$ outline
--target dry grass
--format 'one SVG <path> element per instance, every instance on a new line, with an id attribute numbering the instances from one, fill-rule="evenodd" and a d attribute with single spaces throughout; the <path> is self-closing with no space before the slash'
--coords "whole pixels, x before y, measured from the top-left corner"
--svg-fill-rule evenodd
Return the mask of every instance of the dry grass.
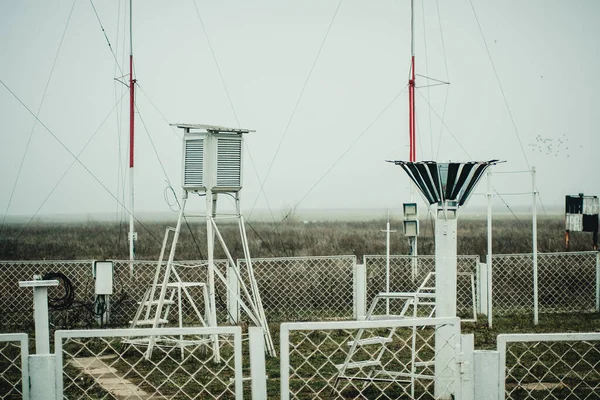
<path id="1" fill-rule="evenodd" d="M 276 257 L 334 255 L 348 255 L 385 254 L 384 220 L 348 222 L 341 221 L 305 223 L 294 221 L 287 221 L 280 225 L 262 222 L 251 223 L 247 225 L 250 252 L 253 257 Z M 85 223 L 39 223 L 28 226 L 13 224 L 5 226 L 0 237 L 0 259 L 7 260 L 75 259 L 129 259 L 126 224 L 102 222 Z M 498 254 L 531 252 L 531 219 L 502 218 L 493 221 L 493 252 Z M 485 255 L 487 247 L 486 221 L 482 219 L 459 219 L 458 254 Z M 187 226 L 183 225 L 176 255 L 177 259 L 204 259 L 206 252 L 205 226 L 202 222 Z M 136 243 L 136 254 L 138 259 L 158 259 L 166 223 L 146 222 L 137 226 L 139 239 Z M 562 216 L 538 219 L 538 251 L 543 252 L 564 251 L 564 224 Z M 419 254 L 434 254 L 433 220 L 422 220 L 419 247 Z M 234 258 L 243 257 L 237 224 L 223 224 L 221 229 Z M 591 233 L 572 234 L 571 250 L 591 250 Z M 408 243 L 403 234 L 399 232 L 392 234 L 391 250 L 393 254 L 408 254 Z M 401 230 L 401 221 L 392 221 L 392 228 Z M 217 247 L 217 257 L 224 257 L 223 253 Z"/>

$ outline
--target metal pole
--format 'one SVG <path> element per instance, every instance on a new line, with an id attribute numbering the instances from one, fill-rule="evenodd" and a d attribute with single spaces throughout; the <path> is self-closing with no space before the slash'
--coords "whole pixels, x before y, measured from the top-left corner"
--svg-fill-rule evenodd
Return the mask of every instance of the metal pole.
<path id="1" fill-rule="evenodd" d="M 537 238 L 537 216 L 536 205 L 537 201 L 536 180 L 536 169 L 534 165 L 531 170 L 532 178 L 532 241 L 533 263 L 533 285 L 534 307 L 534 325 L 538 325 L 539 321 L 538 296 L 538 279 Z"/>
<path id="2" fill-rule="evenodd" d="M 415 120 L 415 99 L 414 95 L 415 87 L 415 61 L 414 38 L 414 0 L 411 0 L 411 71 L 409 79 L 409 138 L 410 148 L 409 161 L 414 162 L 416 159 L 416 153 Z"/>
<path id="3" fill-rule="evenodd" d="M 488 317 L 488 326 L 492 328 L 492 300 L 491 296 L 492 290 L 492 224 L 492 204 L 491 181 L 491 170 L 488 168 L 487 175 L 487 244 L 487 255 L 486 259 L 487 265 L 487 271 L 488 299 L 487 303 L 488 307 L 487 311 Z"/>
<path id="4" fill-rule="evenodd" d="M 210 314 L 208 318 L 208 326 L 217 327 L 216 314 L 215 285 L 214 274 L 214 244 L 215 234 L 213 226 L 213 222 L 215 214 L 216 198 L 212 197 L 217 195 L 212 193 L 212 189 L 207 189 L 206 194 L 206 211 L 207 233 L 208 261 L 207 269 L 208 271 L 208 289 Z M 213 335 L 213 351 L 215 359 L 215 362 L 220 362 L 220 356 L 218 340 L 218 335 Z"/>
<path id="5" fill-rule="evenodd" d="M 386 293 L 390 293 L 390 229 L 389 214 L 388 219 L 386 226 Z M 390 312 L 389 307 L 389 298 L 386 298 L 386 315 L 389 315 Z"/>
<path id="6" fill-rule="evenodd" d="M 129 79 L 130 101 L 130 130 L 129 153 L 129 168 L 130 190 L 130 207 L 129 230 L 129 254 L 131 263 L 130 264 L 130 272 L 133 276 L 133 261 L 135 258 L 134 242 L 136 239 L 136 235 L 134 231 L 134 160 L 134 109 L 135 105 L 134 86 L 136 81 L 133 77 L 133 60 L 132 37 L 132 0 L 130 0 L 130 51 L 129 64 L 130 70 Z"/>
<path id="7" fill-rule="evenodd" d="M 596 312 L 600 312 L 600 253 L 596 253 Z"/>

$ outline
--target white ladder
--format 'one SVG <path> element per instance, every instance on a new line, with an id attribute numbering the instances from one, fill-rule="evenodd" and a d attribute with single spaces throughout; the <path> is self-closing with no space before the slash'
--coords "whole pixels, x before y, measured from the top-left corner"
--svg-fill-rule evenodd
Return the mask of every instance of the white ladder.
<path id="1" fill-rule="evenodd" d="M 435 376 L 417 372 L 419 368 L 434 365 L 434 360 L 420 360 L 416 346 L 417 336 L 417 327 L 413 325 L 411 341 L 411 358 L 408 364 L 409 372 L 385 370 L 383 363 L 383 357 L 387 349 L 388 344 L 393 342 L 397 328 L 389 328 L 388 334 L 384 336 L 374 336 L 363 338 L 365 332 L 364 328 L 358 330 L 354 339 L 347 343 L 350 348 L 343 364 L 336 365 L 338 372 L 334 385 L 335 389 L 341 379 L 352 380 L 360 380 L 365 382 L 390 381 L 401 383 L 410 384 L 411 397 L 414 397 L 414 387 L 415 379 L 426 379 L 433 380 Z M 430 272 L 415 292 L 383 292 L 376 295 L 373 299 L 365 318 L 367 320 L 380 320 L 401 319 L 406 317 L 411 306 L 413 308 L 412 318 L 418 317 L 419 306 L 426 306 L 431 307 L 427 317 L 432 317 L 435 312 L 435 286 L 431 285 L 435 274 Z M 384 314 L 380 315 L 375 315 L 376 308 L 380 300 L 396 300 L 405 301 L 399 315 Z M 358 361 L 352 361 L 359 348 L 366 346 L 381 346 L 370 359 Z M 348 374 L 349 370 L 361 369 L 372 367 L 364 375 Z"/>
<path id="2" fill-rule="evenodd" d="M 168 317 L 172 305 L 177 304 L 178 326 L 183 328 L 183 312 L 182 308 L 184 296 L 193 310 L 200 326 L 206 327 L 211 311 L 206 285 L 202 282 L 183 282 L 176 270 L 174 260 L 174 252 L 180 223 L 177 228 L 167 227 L 160 254 L 157 264 L 152 284 L 146 291 L 135 315 L 131 323 L 131 328 L 146 326 L 157 328 L 163 327 L 168 324 Z M 149 359 L 152 355 L 153 347 L 159 342 L 168 342 L 180 345 L 182 357 L 185 345 L 204 344 L 210 343 L 208 339 L 203 339 L 199 341 L 183 340 L 182 336 L 178 339 L 152 336 L 148 339 L 129 341 L 134 344 L 148 346 L 145 356 Z M 205 309 L 204 316 L 197 306 L 189 289 L 196 288 L 202 290 Z M 173 233 L 171 252 L 167 265 L 163 268 L 164 253 L 171 233 Z M 212 337 L 213 345 L 218 349 L 217 337 Z M 171 281 L 171 274 L 176 279 Z M 159 281 L 162 274 L 162 282 Z"/>

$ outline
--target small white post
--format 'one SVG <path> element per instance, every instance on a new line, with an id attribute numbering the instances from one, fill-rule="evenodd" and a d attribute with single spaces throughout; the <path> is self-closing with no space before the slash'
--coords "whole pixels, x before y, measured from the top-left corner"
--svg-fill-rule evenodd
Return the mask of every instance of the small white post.
<path id="1" fill-rule="evenodd" d="M 488 325 L 491 329 L 493 322 L 493 280 L 492 282 L 493 276 L 493 271 L 489 269 L 487 271 L 487 290 L 488 300 L 487 304 L 488 310 Z M 490 257 L 489 256 L 485 259 L 487 260 L 489 266 L 491 263 L 486 259 Z"/>
<path id="2" fill-rule="evenodd" d="M 357 320 L 364 320 L 366 316 L 366 263 L 361 264 L 355 264 L 354 273 L 354 318 Z"/>
<path id="3" fill-rule="evenodd" d="M 539 321 L 538 296 L 538 262 L 537 235 L 537 207 L 536 209 L 537 201 L 536 178 L 536 168 L 532 167 L 531 173 L 532 177 L 532 241 L 533 263 L 533 280 L 534 314 L 534 325 L 538 325 Z"/>
<path id="4" fill-rule="evenodd" d="M 487 255 L 486 260 L 487 264 L 488 284 L 488 288 L 487 293 L 489 297 L 487 315 L 488 313 L 488 326 L 492 327 L 491 299 L 492 265 L 492 204 L 491 181 L 491 168 L 487 170 L 487 240 Z"/>
<path id="5" fill-rule="evenodd" d="M 478 292 L 478 305 L 477 312 L 480 314 L 488 315 L 488 276 L 487 263 L 478 262 L 478 280 L 477 284 Z"/>
<path id="6" fill-rule="evenodd" d="M 50 354 L 49 337 L 48 299 L 48 287 L 58 286 L 59 282 L 56 280 L 42 280 L 40 275 L 34 275 L 34 281 L 19 281 L 19 287 L 33 287 L 34 307 L 35 335 L 36 341 L 36 354 Z"/>
<path id="7" fill-rule="evenodd" d="M 475 350 L 473 355 L 474 363 L 474 395 L 476 399 L 494 400 L 498 400 L 500 395 L 499 356 L 499 352 L 494 350 Z"/>
<path id="8" fill-rule="evenodd" d="M 393 232 L 390 228 L 389 213 L 385 231 L 386 235 L 386 271 L 385 290 L 386 294 L 390 292 L 390 233 Z M 389 307 L 389 298 L 386 298 L 386 315 L 389 315 L 390 312 Z"/>
<path id="9" fill-rule="evenodd" d="M 462 400 L 473 400 L 474 398 L 474 354 L 474 334 L 462 334 L 461 337 L 460 371 L 461 383 L 460 387 L 461 397 Z"/>
<path id="10" fill-rule="evenodd" d="M 266 371 L 265 364 L 265 343 L 263 330 L 259 327 L 248 327 L 249 337 L 250 359 L 252 398 L 254 400 L 261 400 L 267 398 Z"/>
<path id="11" fill-rule="evenodd" d="M 34 281 L 19 281 L 19 287 L 33 287 L 36 349 L 36 354 L 29 356 L 28 363 L 30 382 L 24 383 L 30 385 L 30 395 L 32 399 L 52 399 L 56 398 L 56 382 L 55 378 L 56 374 L 55 366 L 56 366 L 55 356 L 50 354 L 49 333 L 48 304 L 48 287 L 58 286 L 59 282 L 56 280 L 42 280 L 40 275 L 34 275 Z"/>
<path id="12" fill-rule="evenodd" d="M 600 253 L 596 253 L 596 312 L 600 312 Z"/>

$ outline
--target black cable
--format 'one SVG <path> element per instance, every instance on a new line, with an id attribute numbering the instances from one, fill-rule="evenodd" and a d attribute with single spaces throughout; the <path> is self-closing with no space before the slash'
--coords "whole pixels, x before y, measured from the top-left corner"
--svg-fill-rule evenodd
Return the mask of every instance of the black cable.
<path id="1" fill-rule="evenodd" d="M 72 283 L 68 277 L 62 273 L 58 272 L 51 272 L 46 274 L 41 278 L 44 280 L 55 280 L 59 281 L 59 288 L 62 287 L 65 293 L 61 296 L 55 297 L 48 297 L 48 303 L 49 307 L 54 310 L 63 310 L 71 308 L 74 302 L 75 297 L 75 293 L 74 288 Z"/>

